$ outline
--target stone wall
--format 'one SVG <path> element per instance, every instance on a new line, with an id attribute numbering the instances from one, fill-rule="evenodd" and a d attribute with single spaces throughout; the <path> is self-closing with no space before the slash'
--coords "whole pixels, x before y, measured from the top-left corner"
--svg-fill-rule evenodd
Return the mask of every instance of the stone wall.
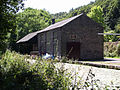
<path id="1" fill-rule="evenodd" d="M 62 30 L 62 54 L 63 56 L 66 55 L 66 43 L 69 42 L 79 42 L 81 43 L 80 48 L 81 48 L 80 50 L 81 54 L 80 52 L 81 56 L 80 54 L 81 57 L 79 58 L 84 59 L 102 59 L 103 57 L 103 36 L 98 36 L 98 33 L 102 33 L 103 32 L 103 28 L 97 24 L 89 18 L 84 16 L 83 16 L 79 17 L 80 18 L 74 20 L 68 24 L 63 27 Z M 73 35 L 71 34 L 76 35 L 76 38 L 75 39 L 71 39 L 70 36 L 71 35 Z"/>
<path id="2" fill-rule="evenodd" d="M 70 42 L 79 42 L 80 44 L 80 58 L 83 59 L 99 59 L 103 58 L 103 36 L 98 36 L 98 33 L 103 33 L 103 29 L 100 25 L 96 23 L 92 20 L 86 16 L 84 15 L 83 15 L 68 23 L 62 27 L 47 31 L 39 34 L 38 37 L 38 47 L 41 53 L 47 53 L 51 54 L 55 56 L 67 56 L 67 43 Z"/>
<path id="3" fill-rule="evenodd" d="M 58 29 L 48 31 L 46 32 L 40 33 L 38 36 L 38 47 L 42 55 L 43 54 L 48 53 L 55 56 L 61 56 L 61 35 L 60 28 L 56 28 Z"/>

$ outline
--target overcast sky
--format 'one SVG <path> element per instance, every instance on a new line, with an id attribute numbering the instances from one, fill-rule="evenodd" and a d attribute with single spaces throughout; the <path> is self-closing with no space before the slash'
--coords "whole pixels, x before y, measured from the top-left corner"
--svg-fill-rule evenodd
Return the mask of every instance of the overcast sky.
<path id="1" fill-rule="evenodd" d="M 26 1 L 25 2 L 25 8 L 30 7 L 36 9 L 45 9 L 51 13 L 66 12 L 64 11 L 68 12 L 70 9 L 79 7 L 80 6 L 86 5 L 92 1 L 96 1 L 94 0 L 28 0 Z"/>

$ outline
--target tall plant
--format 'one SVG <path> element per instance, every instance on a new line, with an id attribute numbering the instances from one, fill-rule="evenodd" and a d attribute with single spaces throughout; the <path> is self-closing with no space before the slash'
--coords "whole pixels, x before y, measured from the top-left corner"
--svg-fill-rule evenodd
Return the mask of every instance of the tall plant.
<path id="1" fill-rule="evenodd" d="M 46 89 L 53 90 L 68 90 L 70 85 L 70 77 L 66 77 L 68 76 L 65 72 L 64 67 L 56 68 L 53 62 L 54 61 L 44 60 L 43 60 L 39 58 L 33 63 L 30 62 L 32 62 L 31 57 L 23 55 L 21 55 L 15 52 L 10 52 L 12 51 L 7 50 L 5 54 L 3 55 L 1 60 L 0 63 L 0 89 L 5 90 L 7 90 L 9 88 L 12 90 L 27 90 L 25 89 L 32 90 L 48 90 Z"/>

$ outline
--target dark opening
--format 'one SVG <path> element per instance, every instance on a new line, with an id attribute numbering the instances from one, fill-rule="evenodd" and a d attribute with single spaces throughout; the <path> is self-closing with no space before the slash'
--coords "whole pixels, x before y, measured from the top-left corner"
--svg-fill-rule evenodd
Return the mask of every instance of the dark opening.
<path id="1" fill-rule="evenodd" d="M 79 59 L 80 57 L 80 42 L 68 42 L 67 45 L 67 57 L 70 59 Z"/>
<path id="2" fill-rule="evenodd" d="M 52 19 L 52 24 L 55 24 L 55 19 Z"/>
<path id="3" fill-rule="evenodd" d="M 30 54 L 31 51 L 37 51 L 38 49 L 37 44 L 38 46 L 38 43 L 37 36 L 34 37 L 28 41 L 21 43 L 17 44 L 19 45 L 19 49 L 18 47 L 20 53 L 23 54 Z"/>

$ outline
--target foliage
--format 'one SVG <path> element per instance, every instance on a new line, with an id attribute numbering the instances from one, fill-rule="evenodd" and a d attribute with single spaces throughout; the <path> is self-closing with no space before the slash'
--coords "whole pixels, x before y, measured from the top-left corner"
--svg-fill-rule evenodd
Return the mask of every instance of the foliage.
<path id="1" fill-rule="evenodd" d="M 116 33 L 120 33 L 120 18 L 118 18 L 117 23 L 115 27 L 115 31 Z M 117 37 L 120 38 L 120 36 Z"/>
<path id="2" fill-rule="evenodd" d="M 106 8 L 106 17 L 104 17 L 108 20 L 106 20 L 109 26 L 112 30 L 115 29 L 115 25 L 117 24 L 117 21 L 120 16 L 120 1 L 118 0 L 111 0 L 113 1 L 109 0 L 105 0 L 108 1 L 109 1 L 109 3 L 108 7 L 104 8 L 104 11 Z"/>
<path id="3" fill-rule="evenodd" d="M 95 90 L 106 89 L 110 87 L 111 86 L 108 86 L 104 85 L 104 88 L 100 81 L 95 79 L 95 75 L 92 71 L 92 69 L 90 69 L 87 76 L 86 77 L 85 81 L 81 81 L 81 77 L 76 78 L 78 77 L 78 73 L 76 71 L 75 74 L 68 72 L 67 69 L 64 68 L 64 63 L 58 63 L 56 64 L 52 62 L 54 61 L 48 60 L 43 60 L 40 58 L 36 58 L 36 60 L 32 60 L 32 57 L 31 57 L 27 55 L 21 55 L 13 51 L 12 52 L 8 50 L 7 50 L 5 54 L 3 55 L 1 60 L 0 63 L 0 89 L 3 90 L 8 90 L 9 87 L 12 90 L 82 90 L 97 89 Z M 58 66 L 55 65 L 59 64 L 58 65 Z M 75 79 L 79 79 L 77 80 Z"/>
<path id="4" fill-rule="evenodd" d="M 60 61 L 64 63 L 66 63 L 70 60 L 66 57 L 62 57 Z"/>
<path id="5" fill-rule="evenodd" d="M 0 3 L 0 51 L 5 51 L 6 48 L 9 41 L 8 39 L 10 38 L 11 34 L 14 34 L 15 32 L 16 21 L 15 20 L 15 15 L 18 11 L 18 10 L 23 8 L 24 4 L 23 3 L 24 0 L 1 0 Z"/>
<path id="6" fill-rule="evenodd" d="M 118 24 L 115 26 L 115 30 L 117 31 L 114 32 L 120 33 L 120 24 Z"/>
<path id="7" fill-rule="evenodd" d="M 51 14 L 52 18 L 55 19 L 55 23 L 66 19 L 69 18 L 68 15 L 68 13 L 66 12 L 58 12 L 60 13 Z"/>
<path id="8" fill-rule="evenodd" d="M 93 2 L 87 5 L 79 7 L 75 9 L 74 8 L 73 13 L 74 11 L 75 10 L 77 14 L 84 12 L 85 13 L 89 13 L 91 8 L 95 7 L 96 6 L 100 6 L 103 10 L 104 16 L 103 16 L 105 21 L 105 25 L 106 23 L 109 28 L 110 26 L 110 29 L 114 30 L 115 28 L 115 26 L 118 21 L 117 21 L 120 16 L 120 0 L 95 0 L 95 2 Z"/>
<path id="9" fill-rule="evenodd" d="M 117 56 L 120 57 L 120 42 L 117 46 Z"/>
<path id="10" fill-rule="evenodd" d="M 60 13 L 51 14 L 52 16 L 52 18 L 56 19 L 60 19 L 58 20 L 65 18 L 67 18 L 65 17 L 69 14 L 66 12 L 58 12 Z"/>
<path id="11" fill-rule="evenodd" d="M 43 29 L 51 24 L 51 19 L 54 18 L 56 19 L 56 22 L 66 19 L 73 16 L 77 15 L 81 13 L 85 13 L 91 16 L 91 18 L 94 18 L 98 23 L 102 23 L 105 28 L 105 32 L 111 32 L 111 30 L 115 32 L 113 33 L 120 33 L 120 0 L 95 0 L 95 2 L 91 2 L 87 5 L 81 6 L 77 8 L 73 9 L 73 7 L 68 13 L 66 12 L 62 12 L 50 15 L 47 11 L 43 10 L 40 10 L 29 8 L 26 9 L 22 12 L 17 13 L 19 10 L 23 8 L 24 4 L 23 3 L 24 0 L 1 0 L 0 3 L 0 24 L 1 22 L 0 29 L 0 51 L 5 51 L 7 47 L 13 49 L 17 48 L 16 41 L 24 36 L 29 33 L 32 32 Z M 108 40 L 109 35 L 108 37 L 107 35 L 107 39 L 105 35 L 105 41 L 113 41 L 117 41 L 119 37 L 110 37 L 110 39 Z M 16 17 L 16 12 L 17 14 L 17 16 Z"/>
<path id="12" fill-rule="evenodd" d="M 28 34 L 28 33 L 33 32 L 44 29 L 46 27 L 51 24 L 51 16 L 48 12 L 44 10 L 40 10 L 29 8 L 26 9 L 22 12 L 18 13 L 16 18 L 17 20 L 17 29 L 16 27 L 18 35 L 17 40 L 23 37 Z"/>
<path id="13" fill-rule="evenodd" d="M 120 40 L 118 39 L 120 38 L 114 35 L 104 35 L 104 41 L 107 42 L 112 42 Z M 111 30 L 107 31 L 109 32 L 103 32 L 106 33 L 115 33 L 115 31 Z"/>
<path id="14" fill-rule="evenodd" d="M 91 11 L 89 10 L 94 6 L 91 4 L 95 3 L 93 2 L 87 5 L 81 6 L 75 9 L 71 9 L 68 14 L 69 18 L 70 17 L 83 13 L 87 13 L 86 14 Z"/>
<path id="15" fill-rule="evenodd" d="M 85 81 L 85 85 L 84 83 L 82 90 L 111 90 L 109 89 L 114 90 L 116 90 L 120 88 L 119 86 L 114 85 L 114 84 L 111 80 L 111 85 L 106 85 L 102 83 L 104 82 L 102 82 L 98 79 L 95 78 L 96 75 L 93 73 L 92 68 L 90 69 L 89 70 L 87 77 Z"/>
<path id="16" fill-rule="evenodd" d="M 49 89 L 50 90 L 68 90 L 70 82 L 70 80 L 67 74 L 65 74 L 65 72 L 64 67 L 62 67 L 56 68 L 53 62 L 52 61 L 42 60 L 39 57 L 34 63 L 30 63 L 32 62 L 31 57 L 18 54 L 18 53 L 7 50 L 5 54 L 3 55 L 1 60 L 0 63 L 0 88 L 3 90 L 8 90 L 9 87 L 12 90 L 45 90 Z"/>
<path id="17" fill-rule="evenodd" d="M 105 28 L 105 32 L 111 32 L 111 30 L 115 32 L 113 33 L 120 33 L 120 0 L 95 0 L 95 2 L 91 2 L 87 5 L 81 6 L 77 8 L 73 9 L 73 7 L 68 13 L 66 12 L 62 12 L 50 15 L 47 11 L 43 10 L 40 10 L 29 8 L 26 9 L 22 12 L 17 13 L 22 7 L 23 9 L 24 4 L 23 3 L 24 0 L 1 0 L 0 3 L 0 24 L 1 22 L 0 29 L 0 51 L 5 51 L 8 46 L 10 48 L 16 51 L 17 45 L 15 44 L 17 40 L 23 37 L 29 33 L 32 32 L 43 29 L 51 24 L 51 19 L 54 18 L 56 19 L 56 22 L 63 20 L 76 15 L 83 13 L 85 13 L 91 16 L 91 18 L 94 18 L 98 23 L 102 23 Z M 105 37 L 105 41 L 117 41 L 119 37 L 111 37 L 111 35 L 109 40 L 108 37 L 110 36 Z M 16 17 L 16 12 L 17 14 L 17 16 Z"/>
<path id="18" fill-rule="evenodd" d="M 90 17 L 95 18 L 93 19 L 99 23 L 103 23 L 102 24 L 105 28 L 105 32 L 108 32 L 112 30 L 115 32 L 113 33 L 120 33 L 119 27 L 120 21 L 120 0 L 95 0 L 95 2 L 91 2 L 87 5 L 81 6 L 77 8 L 73 9 L 73 8 L 65 15 L 67 15 L 66 18 L 70 17 L 83 13 L 85 13 L 89 15 L 91 14 L 92 16 Z M 120 37 L 117 37 L 117 39 L 116 39 L 113 37 L 111 41 L 117 41 L 118 38 L 120 38 Z M 92 13 L 93 11 L 96 12 L 95 9 L 97 10 L 97 13 Z M 59 13 L 58 12 L 57 17 L 59 17 Z M 64 15 L 63 13 L 63 18 L 65 18 Z M 92 8 L 93 10 L 91 13 Z M 60 16 L 62 16 L 61 13 Z M 94 16 L 96 17 L 91 17 Z M 104 40 L 107 41 L 109 40 Z M 97 18 L 96 16 L 97 14 Z"/>
<path id="19" fill-rule="evenodd" d="M 16 41 L 22 38 L 29 33 L 44 29 L 46 27 L 51 24 L 51 16 L 48 12 L 44 10 L 40 10 L 29 8 L 26 9 L 22 12 L 17 13 L 16 18 L 16 32 L 15 32 L 11 35 L 10 40 L 11 41 L 9 47 L 10 49 L 15 50 L 17 51 L 18 49 L 18 45 L 16 45 Z"/>
<path id="20" fill-rule="evenodd" d="M 104 45 L 104 56 L 107 57 L 119 57 L 120 55 L 120 42 L 105 42 Z"/>
<path id="21" fill-rule="evenodd" d="M 103 13 L 103 9 L 99 6 L 95 6 L 91 8 L 91 12 L 88 13 L 88 16 L 98 23 L 102 24 L 104 27 L 104 22 Z"/>

